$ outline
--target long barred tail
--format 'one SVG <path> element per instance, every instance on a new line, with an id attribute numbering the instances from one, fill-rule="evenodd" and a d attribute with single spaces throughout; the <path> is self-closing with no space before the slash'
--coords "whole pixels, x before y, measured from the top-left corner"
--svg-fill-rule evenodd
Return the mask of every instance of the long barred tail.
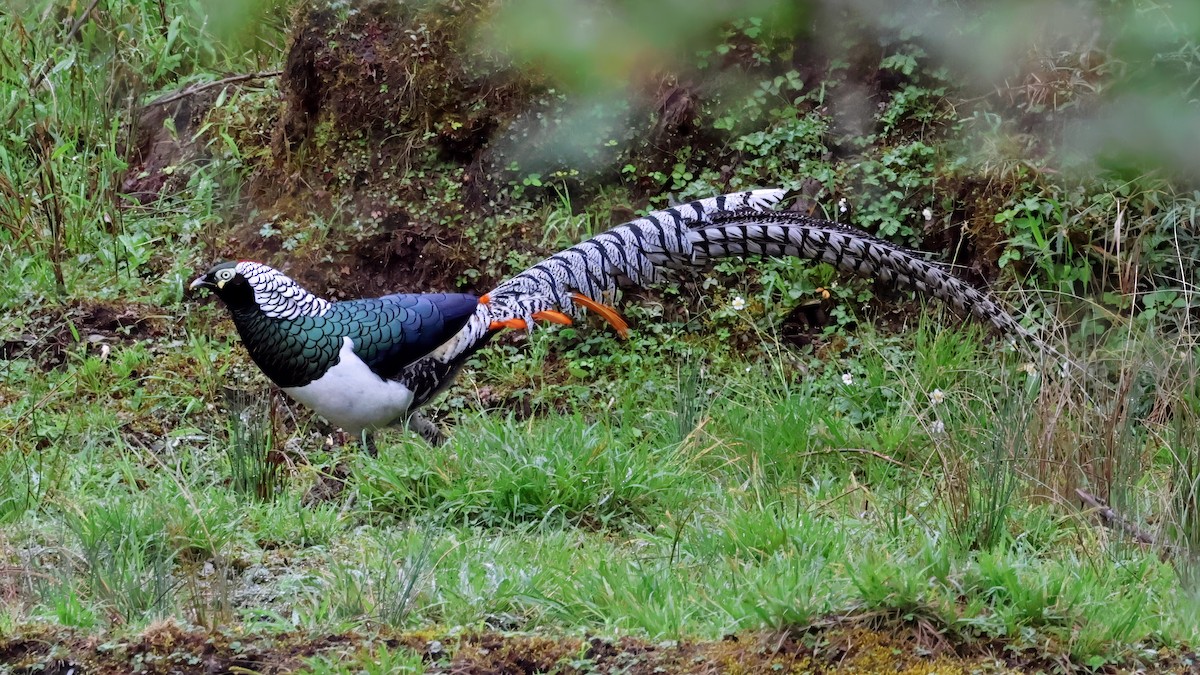
<path id="1" fill-rule="evenodd" d="M 958 278 L 941 265 L 923 259 L 920 254 L 840 224 L 773 209 L 786 195 L 783 189 L 764 189 L 718 196 L 651 213 L 607 231 L 548 258 L 497 286 L 486 298 L 465 328 L 431 357 L 444 364 L 454 363 L 475 350 L 500 326 L 532 327 L 536 319 L 564 322 L 580 316 L 583 307 L 601 311 L 612 322 L 620 318 L 604 304 L 613 302 L 621 284 L 644 286 L 661 280 L 665 269 L 704 267 L 716 259 L 754 255 L 801 258 L 828 262 L 844 272 L 881 279 L 931 295 L 1006 332 L 1039 342 L 991 298 Z"/>
<path id="2" fill-rule="evenodd" d="M 754 254 L 772 257 L 795 257 L 826 262 L 846 273 L 876 278 L 931 295 L 949 304 L 959 312 L 971 314 L 1006 333 L 1032 339 L 1032 335 L 990 297 L 954 275 L 942 265 L 923 259 L 920 253 L 880 239 L 855 228 L 790 212 L 769 212 L 743 211 L 723 214 L 712 219 L 711 223 L 694 228 L 688 233 L 692 243 L 691 264 L 700 268 L 713 260 Z"/>
<path id="3" fill-rule="evenodd" d="M 519 299 L 525 297 L 547 297 L 572 316 L 577 316 L 579 305 L 572 297 L 572 293 L 595 299 L 613 296 L 621 283 L 644 286 L 661 281 L 663 267 L 677 268 L 690 266 L 689 260 L 694 243 L 690 234 L 693 228 L 714 222 L 714 218 L 730 213 L 766 213 L 784 197 L 786 192 L 780 189 L 763 189 L 708 198 L 665 210 L 652 212 L 643 217 L 618 226 L 558 253 L 504 282 L 488 295 L 491 300 Z"/>

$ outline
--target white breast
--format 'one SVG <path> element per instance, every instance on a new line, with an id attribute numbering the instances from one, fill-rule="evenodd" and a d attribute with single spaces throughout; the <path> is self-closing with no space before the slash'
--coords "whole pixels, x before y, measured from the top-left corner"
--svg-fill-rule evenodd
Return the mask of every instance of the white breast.
<path id="1" fill-rule="evenodd" d="M 378 429 L 403 420 L 413 399 L 412 391 L 399 383 L 385 380 L 377 375 L 354 353 L 351 339 L 347 336 L 339 353 L 339 362 L 320 378 L 304 386 L 283 389 L 290 397 L 308 407 L 331 423 L 351 434 L 359 434 L 365 429 Z"/>

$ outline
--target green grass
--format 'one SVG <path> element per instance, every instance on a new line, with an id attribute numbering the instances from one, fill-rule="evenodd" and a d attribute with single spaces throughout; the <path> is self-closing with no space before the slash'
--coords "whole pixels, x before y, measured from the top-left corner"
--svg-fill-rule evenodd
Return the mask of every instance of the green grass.
<path id="1" fill-rule="evenodd" d="M 929 318 L 907 337 L 859 332 L 851 349 L 834 359 L 770 350 L 754 363 L 719 354 L 684 368 L 674 359 L 680 337 L 643 337 L 620 349 L 636 361 L 538 377 L 560 337 L 543 332 L 516 362 L 504 344 L 486 351 L 461 387 L 532 391 L 558 407 L 530 418 L 447 400 L 442 407 L 458 422 L 449 443 L 434 449 L 400 432 L 384 434 L 378 458 L 328 445 L 302 410 L 268 413 L 266 390 L 237 346 L 176 325 L 160 338 L 114 344 L 104 357 L 74 347 L 62 365 L 35 378 L 32 358 L 8 362 L 0 386 L 27 394 L 5 411 L 2 549 L 15 599 L 0 615 L 5 625 L 45 622 L 88 630 L 146 625 L 165 616 L 203 625 L 240 625 L 252 631 L 460 627 L 559 633 L 579 630 L 675 639 L 799 625 L 842 614 L 925 621 L 956 640 L 1004 639 L 1018 648 L 1048 649 L 1087 664 L 1123 658 L 1138 644 L 1196 643 L 1193 532 L 1191 370 L 1147 338 L 1110 359 L 1146 382 L 1125 392 L 1126 409 L 1151 410 L 1160 392 L 1178 392 L 1178 414 L 1158 422 L 1128 420 L 1115 404 L 1120 387 L 1093 386 L 1088 400 L 1049 363 L 1029 374 L 1022 355 L 993 350 L 978 329 L 949 329 Z M 1124 533 L 1103 528 L 1076 508 L 1066 484 L 1105 494 L 1136 520 L 1167 523 L 1153 531 L 1177 553 L 1136 547 Z M 345 489 L 322 503 L 305 498 L 311 487 L 335 475 Z M 267 446 L 287 458 L 270 466 L 272 491 L 263 494 L 262 453 Z M 223 381 L 244 381 L 247 393 L 221 394 Z M 691 338 L 692 353 L 705 354 L 706 343 Z"/>
<path id="2" fill-rule="evenodd" d="M 99 368 L 77 358 L 39 383 L 10 369 L 4 387 L 26 386 L 41 403 L 35 416 L 9 410 L 8 424 L 27 422 L 51 438 L 43 452 L 29 453 L 15 434 L 2 456 L 11 479 L 0 485 L 6 515 L 3 555 L 26 572 L 2 618 L 5 623 L 48 622 L 94 630 L 107 625 L 143 625 L 161 618 L 262 630 L 453 626 L 557 633 L 580 630 L 676 639 L 803 624 L 833 615 L 873 615 L 926 621 L 958 639 L 1002 638 L 1019 647 L 1049 646 L 1082 662 L 1122 657 L 1134 643 L 1195 643 L 1196 595 L 1182 570 L 1086 517 L 1061 494 L 1049 499 L 1037 476 L 1037 439 L 1057 390 L 1053 374 L 1028 375 L 1018 358 L 985 350 L 979 332 L 940 329 L 925 321 L 910 339 L 861 334 L 857 350 L 833 362 L 814 358 L 791 374 L 772 361 L 713 360 L 699 376 L 652 357 L 608 387 L 611 400 L 569 381 L 546 386 L 569 412 L 520 420 L 503 411 L 461 410 L 450 443 L 435 449 L 400 433 L 384 435 L 378 458 L 327 445 L 304 424 L 281 424 L 275 447 L 293 444 L 270 499 L 247 487 L 229 455 L 229 443 L 248 442 L 187 378 L 163 378 L 157 396 L 176 402 L 150 413 L 165 424 L 161 440 L 148 443 L 103 423 L 125 376 L 120 365 L 148 349 L 144 344 L 117 345 Z M 1153 459 L 1127 480 L 1141 487 L 1126 499 L 1133 514 L 1152 514 L 1170 499 L 1172 463 Z M 226 345 L 186 336 L 188 346 L 160 357 L 158 372 L 183 371 L 199 362 L 245 359 Z M 345 489 L 330 501 L 313 504 L 304 495 L 317 480 L 344 464 Z M 1170 425 L 1138 426 L 1118 449 L 1169 439 Z M 1083 401 L 1066 401 L 1068 424 L 1085 425 Z M 503 386 L 483 370 L 468 378 L 468 386 Z M 1080 473 L 1095 457 L 1070 456 Z M 57 571 L 45 578 L 32 572 L 51 562 Z"/>

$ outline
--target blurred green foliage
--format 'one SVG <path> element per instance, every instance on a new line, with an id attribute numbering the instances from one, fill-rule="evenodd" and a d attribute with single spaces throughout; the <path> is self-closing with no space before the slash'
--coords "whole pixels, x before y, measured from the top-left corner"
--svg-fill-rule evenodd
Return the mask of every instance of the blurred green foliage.
<path id="1" fill-rule="evenodd" d="M 637 79 L 656 70 L 677 68 L 690 62 L 690 54 L 709 47 L 731 22 L 752 17 L 759 27 L 765 21 L 774 26 L 798 26 L 809 10 L 808 3 L 773 0 L 705 0 L 699 3 L 688 0 L 615 0 L 597 3 L 586 0 L 520 0 L 499 4 L 497 12 L 482 25 L 484 36 L 521 66 L 538 68 L 569 90 L 589 92 L 622 90 L 638 84 Z M 755 38 L 762 28 L 750 31 Z"/>

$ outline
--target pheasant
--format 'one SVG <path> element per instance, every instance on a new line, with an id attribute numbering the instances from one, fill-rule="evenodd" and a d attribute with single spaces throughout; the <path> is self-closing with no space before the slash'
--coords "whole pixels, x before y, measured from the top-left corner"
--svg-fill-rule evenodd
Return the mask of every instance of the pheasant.
<path id="1" fill-rule="evenodd" d="M 658 211 L 618 226 L 552 256 L 504 282 L 482 297 L 466 294 L 400 294 L 334 303 L 313 295 L 279 271 L 257 262 L 220 262 L 190 284 L 191 289 L 208 288 L 224 301 L 246 348 L 258 367 L 291 397 L 350 434 L 362 434 L 368 449 L 373 449 L 372 431 L 395 424 L 406 425 L 434 445 L 444 440 L 437 426 L 415 412 L 450 385 L 469 357 L 503 329 L 532 330 L 537 321 L 570 325 L 586 309 L 597 313 L 625 337 L 629 326 L 612 305 L 622 285 L 648 285 L 662 280 L 667 270 L 701 268 L 716 259 L 754 255 L 804 258 L 830 263 L 841 271 L 879 279 L 927 293 L 1006 332 L 1037 342 L 1015 319 L 988 296 L 914 252 L 848 226 L 773 208 L 786 196 L 783 189 L 764 189 L 717 196 Z"/>

